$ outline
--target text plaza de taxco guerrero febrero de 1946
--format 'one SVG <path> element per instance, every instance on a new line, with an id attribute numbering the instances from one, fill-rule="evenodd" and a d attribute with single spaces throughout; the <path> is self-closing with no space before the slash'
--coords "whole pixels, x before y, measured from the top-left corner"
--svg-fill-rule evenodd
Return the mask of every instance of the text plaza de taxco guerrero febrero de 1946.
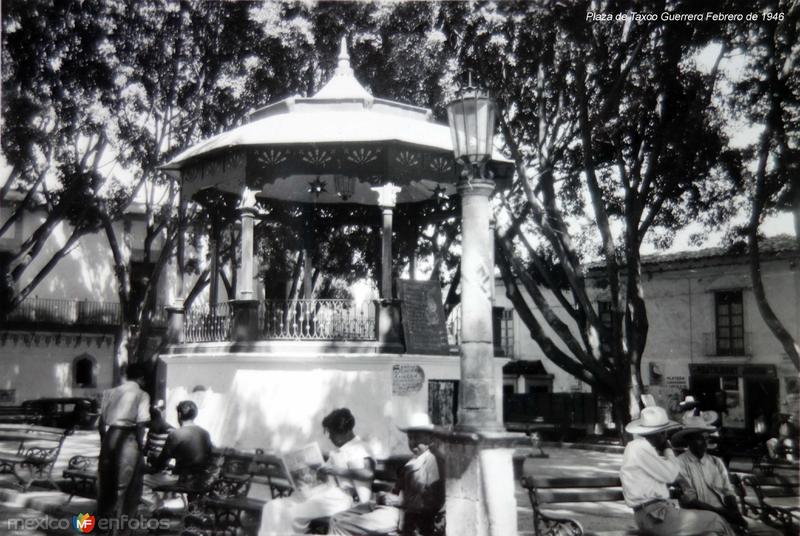
<path id="1" fill-rule="evenodd" d="M 782 21 L 785 15 L 781 12 L 768 12 L 728 13 L 711 11 L 700 13 L 682 13 L 667 11 L 663 11 L 659 13 L 628 12 L 614 13 L 587 11 L 585 20 L 592 22 L 612 22 L 617 21 L 646 22 L 655 21 L 678 22 L 739 22 L 768 21 L 773 20 Z"/>

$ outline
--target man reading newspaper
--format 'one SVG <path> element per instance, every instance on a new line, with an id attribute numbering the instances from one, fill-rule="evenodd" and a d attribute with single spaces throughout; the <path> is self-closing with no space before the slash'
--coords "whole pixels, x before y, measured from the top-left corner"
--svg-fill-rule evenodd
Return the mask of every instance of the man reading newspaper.
<path id="1" fill-rule="evenodd" d="M 348 509 L 357 501 L 365 503 L 370 500 L 374 463 L 363 441 L 354 434 L 355 419 L 349 409 L 342 408 L 333 411 L 323 419 L 322 426 L 335 448 L 330 453 L 328 463 L 322 463 L 317 467 L 316 476 L 323 481 L 318 485 L 308 473 L 322 458 L 317 445 L 311 445 L 285 459 L 288 473 L 297 491 L 289 497 L 272 500 L 265 504 L 262 514 L 259 536 L 280 536 L 305 533 L 311 521 L 317 518 L 330 516 Z"/>

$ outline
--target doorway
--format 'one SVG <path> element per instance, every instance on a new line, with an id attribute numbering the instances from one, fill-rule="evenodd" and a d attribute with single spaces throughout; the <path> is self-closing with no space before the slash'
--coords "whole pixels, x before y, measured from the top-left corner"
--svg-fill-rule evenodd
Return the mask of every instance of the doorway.
<path id="1" fill-rule="evenodd" d="M 779 385 L 777 378 L 752 376 L 744 376 L 744 398 L 746 427 L 749 433 L 753 433 L 755 429 L 754 420 L 763 414 L 767 428 L 769 431 L 778 411 Z"/>

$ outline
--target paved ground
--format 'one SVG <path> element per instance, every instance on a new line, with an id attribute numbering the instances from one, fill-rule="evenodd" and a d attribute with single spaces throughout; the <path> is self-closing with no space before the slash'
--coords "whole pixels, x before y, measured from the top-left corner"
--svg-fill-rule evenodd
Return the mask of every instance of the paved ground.
<path id="1" fill-rule="evenodd" d="M 548 453 L 549 458 L 535 458 L 530 462 L 539 476 L 597 476 L 618 474 L 623 454 L 619 452 L 602 452 L 571 448 L 555 448 L 546 446 L 544 450 Z M 549 512 L 574 518 L 588 531 L 631 530 L 636 528 L 631 510 L 622 503 L 604 503 L 590 504 L 571 504 L 557 510 L 547 510 Z M 518 529 L 520 534 L 533 534 L 533 522 L 531 505 L 527 493 L 517 484 Z"/>
<path id="2" fill-rule="evenodd" d="M 67 495 L 58 491 L 36 488 L 24 494 L 15 488 L 13 475 L 0 475 L 0 533 L 16 536 L 29 535 L 38 536 L 73 535 L 79 533 L 65 523 L 71 523 L 74 513 L 94 512 L 95 502 L 88 499 L 76 498 L 66 506 Z M 544 447 L 550 458 L 537 458 L 530 462 L 537 474 L 557 476 L 617 474 L 621 460 L 621 453 L 556 447 L 551 445 Z M 555 512 L 577 518 L 587 530 L 621 530 L 634 528 L 631 511 L 625 505 L 604 503 L 600 505 L 573 505 Z M 60 475 L 70 457 L 77 455 L 96 456 L 99 451 L 99 439 L 96 433 L 79 432 L 67 439 L 54 469 L 54 475 Z M 527 495 L 517 482 L 517 494 L 518 526 L 521 535 L 532 535 L 532 509 Z M 39 528 L 26 530 L 14 529 L 26 519 L 31 523 L 37 523 Z M 6 450 L 8 446 L 0 444 L 0 450 Z M 49 521 L 49 529 L 44 528 Z M 520 450 L 519 455 L 527 454 Z"/>

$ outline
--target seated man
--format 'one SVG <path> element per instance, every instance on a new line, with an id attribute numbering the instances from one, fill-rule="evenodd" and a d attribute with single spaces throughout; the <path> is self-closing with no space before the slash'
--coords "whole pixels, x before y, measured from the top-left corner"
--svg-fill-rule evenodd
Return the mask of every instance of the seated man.
<path id="1" fill-rule="evenodd" d="M 798 429 L 794 422 L 794 416 L 787 414 L 778 414 L 775 429 L 766 443 L 768 454 L 771 459 L 781 460 L 796 461 L 798 448 Z"/>
<path id="2" fill-rule="evenodd" d="M 672 441 L 675 446 L 687 445 L 689 449 L 677 457 L 681 468 L 678 482 L 682 490 L 681 503 L 686 508 L 715 512 L 727 520 L 734 528 L 743 533 L 779 536 L 780 532 L 754 520 L 745 519 L 739 511 L 733 487 L 722 460 L 707 453 L 708 445 L 708 435 L 717 429 L 709 425 L 700 416 L 688 416 L 684 421 L 685 428 L 674 434 Z"/>
<path id="3" fill-rule="evenodd" d="M 364 504 L 370 500 L 374 463 L 368 452 L 366 444 L 354 433 L 355 419 L 349 409 L 341 408 L 333 411 L 323 419 L 322 426 L 335 448 L 331 453 L 327 464 L 320 467 L 318 472 L 326 481 L 325 485 L 311 487 L 307 490 L 299 490 L 289 497 L 274 499 L 266 503 L 262 512 L 259 536 L 272 536 L 305 533 L 309 528 L 311 521 L 317 518 L 328 517 L 351 508 L 356 500 Z"/>
<path id="4" fill-rule="evenodd" d="M 635 437 L 625 448 L 620 474 L 625 502 L 633 509 L 636 523 L 640 531 L 653 536 L 727 535 L 732 536 L 736 533 L 723 518 L 714 512 L 682 509 L 670 498 L 668 486 L 679 477 L 680 465 L 669 445 L 666 431 L 680 427 L 678 423 L 668 419 L 666 411 L 657 405 L 642 409 L 640 418 L 632 421 L 626 427 L 626 431 Z"/>
<path id="5" fill-rule="evenodd" d="M 212 451 L 212 444 L 208 431 L 193 423 L 199 409 L 193 401 L 181 401 L 177 407 L 178 420 L 180 427 L 171 431 L 160 453 L 148 469 L 149 475 L 145 482 L 150 487 L 168 484 L 177 484 L 190 488 L 202 489 L 207 483 Z M 173 475 L 152 475 L 165 469 L 170 459 L 175 459 Z"/>
<path id="6" fill-rule="evenodd" d="M 413 456 L 400 471 L 399 478 L 392 494 L 379 493 L 376 500 L 377 507 L 369 504 L 356 506 L 352 509 L 334 516 L 331 520 L 328 534 L 343 536 L 356 535 L 399 534 L 403 536 L 433 536 L 437 534 L 444 534 L 443 527 L 437 527 L 437 514 L 441 511 L 444 504 L 444 482 L 439 460 L 431 449 L 430 442 L 430 434 L 425 430 L 432 428 L 428 416 L 424 414 L 414 418 L 410 428 L 401 429 L 408 435 L 408 444 Z"/>

